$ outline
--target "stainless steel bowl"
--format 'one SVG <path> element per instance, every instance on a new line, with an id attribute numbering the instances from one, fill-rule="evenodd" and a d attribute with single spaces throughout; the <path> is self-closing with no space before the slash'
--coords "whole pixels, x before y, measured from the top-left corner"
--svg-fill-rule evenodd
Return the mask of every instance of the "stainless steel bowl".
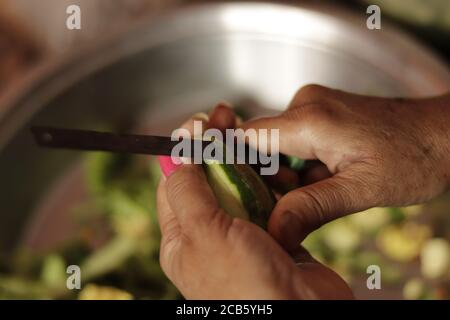
<path id="1" fill-rule="evenodd" d="M 138 27 L 107 43 L 97 44 L 61 62 L 52 62 L 40 67 L 23 85 L 20 90 L 10 93 L 0 101 L 0 244 L 3 249 L 10 248 L 18 242 L 24 229 L 40 200 L 63 173 L 79 157 L 79 153 L 42 150 L 33 145 L 28 129 L 30 124 L 46 124 L 82 128 L 105 128 L 133 127 L 133 123 L 145 121 L 155 134 L 169 133 L 177 121 L 196 111 L 207 109 L 220 99 L 248 108 L 250 114 L 255 115 L 282 110 L 299 87 L 308 83 L 317 83 L 359 93 L 389 96 L 422 96 L 440 94 L 450 89 L 449 70 L 426 49 L 403 34 L 384 24 L 382 31 L 369 31 L 365 25 L 365 15 L 356 16 L 335 9 L 305 8 L 263 3 L 232 3 L 194 6 L 178 10 L 157 20 Z M 68 195 L 70 189 L 59 192 Z M 41 227 L 43 233 L 50 231 Z"/>

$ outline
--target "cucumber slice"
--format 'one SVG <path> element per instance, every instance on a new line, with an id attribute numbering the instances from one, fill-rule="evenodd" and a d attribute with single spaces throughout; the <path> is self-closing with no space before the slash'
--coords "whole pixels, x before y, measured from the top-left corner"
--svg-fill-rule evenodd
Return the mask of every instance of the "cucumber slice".
<path id="1" fill-rule="evenodd" d="M 211 163 L 211 162 L 205 165 L 205 170 L 208 181 L 221 207 L 231 216 L 249 220 L 249 215 L 243 203 L 242 192 L 235 180 L 236 180 L 226 167 L 228 165 L 217 163 Z"/>
<path id="2" fill-rule="evenodd" d="M 272 192 L 257 173 L 248 164 L 225 164 L 214 161 L 206 161 L 204 167 L 208 181 L 220 205 L 229 215 L 251 221 L 265 229 L 271 212 L 275 204 L 275 198 Z"/>

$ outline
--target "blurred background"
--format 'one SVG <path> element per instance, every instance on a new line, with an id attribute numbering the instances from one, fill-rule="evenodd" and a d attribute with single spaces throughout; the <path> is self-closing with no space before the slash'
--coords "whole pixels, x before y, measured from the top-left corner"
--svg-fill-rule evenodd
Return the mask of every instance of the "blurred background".
<path id="1" fill-rule="evenodd" d="M 450 2 L 446 0 L 287 1 L 265 2 L 163 0 L 2 0 L 0 6 L 0 298 L 135 298 L 166 299 L 182 297 L 161 273 L 158 263 L 159 232 L 155 223 L 154 190 L 160 171 L 152 159 L 98 154 L 80 155 L 73 152 L 50 152 L 37 149 L 30 139 L 27 128 L 34 123 L 129 132 L 166 134 L 188 115 L 209 108 L 218 100 L 231 101 L 243 119 L 281 111 L 299 86 L 313 82 L 359 93 L 389 96 L 430 96 L 450 91 Z M 305 245 L 318 259 L 331 266 L 350 283 L 359 299 L 450 299 L 450 196 L 445 195 L 429 203 L 406 208 L 377 208 L 329 224 L 306 239 Z M 81 293 L 65 289 L 65 267 L 68 263 L 82 265 L 84 286 Z M 382 290 L 368 290 L 366 269 L 370 264 L 380 265 L 382 273 Z M 368 4 L 379 4 L 382 14 L 382 30 L 366 29 Z M 81 30 L 68 30 L 66 8 L 73 3 L 81 7 Z"/>
<path id="2" fill-rule="evenodd" d="M 4 0 L 0 5 L 2 52 L 1 77 L 12 77 L 24 67 L 55 54 L 59 54 L 79 48 L 83 43 L 90 42 L 132 27 L 141 21 L 149 20 L 170 10 L 196 3 L 214 2 L 216 1 L 182 0 L 45 0 L 37 2 L 29 0 Z M 411 34 L 435 49 L 435 53 L 449 61 L 450 13 L 448 1 L 442 0 L 423 1 L 419 0 L 400 0 L 394 1 L 372 0 L 350 0 L 340 1 L 310 0 L 294 1 L 277 1 L 278 3 L 299 4 L 337 4 L 362 15 L 369 4 L 376 4 L 382 8 L 383 18 L 406 30 Z M 67 19 L 66 8 L 72 4 L 79 5 L 83 10 L 83 26 L 81 30 L 75 32 L 63 27 Z"/>

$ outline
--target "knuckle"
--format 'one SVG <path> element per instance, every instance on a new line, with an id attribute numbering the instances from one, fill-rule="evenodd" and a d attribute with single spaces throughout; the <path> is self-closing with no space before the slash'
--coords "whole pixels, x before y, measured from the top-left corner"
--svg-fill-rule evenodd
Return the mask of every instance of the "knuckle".
<path id="1" fill-rule="evenodd" d="M 226 213 L 221 208 L 217 207 L 210 215 L 201 221 L 196 221 L 194 220 L 189 223 L 185 223 L 182 229 L 183 241 L 187 241 L 191 243 L 191 245 L 199 246 L 211 245 L 215 240 L 224 238 L 228 233 L 231 227 L 233 219 Z M 205 242 L 205 238 L 207 238 L 211 241 Z"/>
<path id="2" fill-rule="evenodd" d="M 211 233 L 221 235 L 226 234 L 231 224 L 231 218 L 224 210 L 219 207 L 218 206 L 212 214 L 210 219 L 203 224 L 202 225 L 203 227 L 201 231 L 203 238 L 204 233 Z"/>
<path id="3" fill-rule="evenodd" d="M 249 225 L 247 221 L 237 218 L 230 219 L 226 226 L 225 231 L 225 237 L 231 244 L 235 244 L 239 243 L 240 245 L 245 244 L 252 243 L 254 235 L 252 228 L 249 228 Z"/>
<path id="4" fill-rule="evenodd" d="M 173 275 L 174 248 L 175 244 L 174 239 L 168 239 L 168 237 L 165 241 L 161 241 L 159 255 L 161 268 L 164 272 L 169 278 Z"/>
<path id="5" fill-rule="evenodd" d="M 180 280 L 180 276 L 183 270 L 183 262 L 182 262 L 185 258 L 186 253 L 192 252 L 193 247 L 194 249 L 194 244 L 191 238 L 181 232 L 175 236 L 176 235 L 163 236 L 161 240 L 159 253 L 159 257 L 161 268 L 168 278 L 173 281 L 176 279 Z"/>
<path id="6" fill-rule="evenodd" d="M 165 222 L 160 222 L 160 226 L 162 237 L 165 243 L 169 243 L 177 238 L 179 234 L 180 229 L 178 223 L 175 219 L 171 219 Z"/>
<path id="7" fill-rule="evenodd" d="M 309 103 L 298 107 L 294 109 L 291 109 L 285 112 L 284 116 L 290 121 L 297 121 L 301 120 L 306 125 L 310 124 L 315 126 L 319 123 L 321 124 L 325 124 L 333 122 L 338 118 L 338 110 L 326 103 Z"/>
<path id="8" fill-rule="evenodd" d="M 309 84 L 304 86 L 297 91 L 295 95 L 295 99 L 308 99 L 323 98 L 325 94 L 329 91 L 329 89 L 323 86 L 316 84 Z"/>

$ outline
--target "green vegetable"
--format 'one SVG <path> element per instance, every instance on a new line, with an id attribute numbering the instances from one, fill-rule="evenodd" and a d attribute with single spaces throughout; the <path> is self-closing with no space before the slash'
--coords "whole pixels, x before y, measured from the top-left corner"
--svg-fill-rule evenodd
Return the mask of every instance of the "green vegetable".
<path id="1" fill-rule="evenodd" d="M 390 209 L 389 207 L 390 219 L 393 224 L 399 224 L 405 221 L 406 216 L 405 215 L 405 214 L 401 208 L 393 207 L 391 207 Z"/>
<path id="2" fill-rule="evenodd" d="M 109 241 L 106 245 L 101 248 L 96 250 L 93 254 L 83 261 L 81 266 L 83 281 L 88 281 L 96 277 L 100 276 L 120 267 L 128 259 L 136 253 L 137 249 L 137 242 L 133 239 L 122 237 L 118 237 Z"/>
<path id="3" fill-rule="evenodd" d="M 44 260 L 42 269 L 41 274 L 41 278 L 43 282 L 47 287 L 54 288 L 60 288 L 65 285 L 67 276 L 66 271 L 66 264 L 64 260 L 60 255 L 54 254 L 49 254 Z"/>
<path id="4" fill-rule="evenodd" d="M 296 171 L 297 171 L 301 170 L 304 166 L 305 164 L 305 160 L 292 156 L 288 156 L 286 157 L 290 168 Z"/>
<path id="5" fill-rule="evenodd" d="M 275 204 L 275 198 L 273 194 L 258 174 L 247 164 L 224 164 L 213 161 L 207 161 L 204 166 L 208 181 L 212 188 L 218 200 L 220 205 L 226 212 L 232 216 L 252 221 L 263 228 L 266 228 L 269 216 Z"/>

